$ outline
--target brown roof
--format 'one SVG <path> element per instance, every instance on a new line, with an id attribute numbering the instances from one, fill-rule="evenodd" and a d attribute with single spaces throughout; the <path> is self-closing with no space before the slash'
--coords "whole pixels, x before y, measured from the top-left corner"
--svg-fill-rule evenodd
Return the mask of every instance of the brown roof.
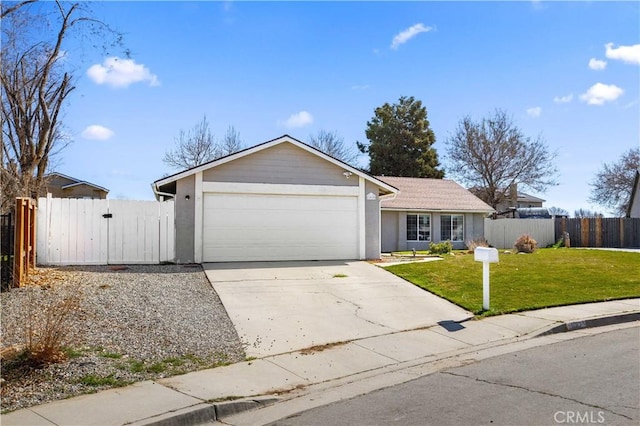
<path id="1" fill-rule="evenodd" d="M 379 176 L 377 178 L 400 190 L 395 199 L 381 200 L 381 207 L 385 209 L 432 210 L 460 212 L 461 211 L 474 212 L 484 212 L 489 213 L 494 211 L 494 209 L 467 190 L 452 180 L 440 179 Z"/>

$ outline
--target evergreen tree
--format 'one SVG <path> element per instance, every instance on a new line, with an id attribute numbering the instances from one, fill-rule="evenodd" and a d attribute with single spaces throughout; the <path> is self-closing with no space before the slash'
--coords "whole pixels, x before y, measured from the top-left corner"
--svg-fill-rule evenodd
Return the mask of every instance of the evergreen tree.
<path id="1" fill-rule="evenodd" d="M 380 107 L 376 108 L 374 117 L 367 123 L 366 136 L 369 141 L 368 145 L 358 142 L 358 149 L 363 153 L 368 153 L 370 158 L 369 173 L 376 175 L 410 177 L 443 178 L 445 173 L 440 167 L 436 150 L 432 146 L 435 142 L 435 136 L 429 125 L 426 108 L 422 106 L 422 102 L 411 97 L 400 97 L 397 104 L 386 103 Z"/>

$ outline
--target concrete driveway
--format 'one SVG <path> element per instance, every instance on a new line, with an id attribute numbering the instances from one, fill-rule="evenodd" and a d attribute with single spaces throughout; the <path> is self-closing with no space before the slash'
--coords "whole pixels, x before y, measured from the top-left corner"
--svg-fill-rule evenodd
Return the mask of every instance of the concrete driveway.
<path id="1" fill-rule="evenodd" d="M 260 357 L 289 352 L 318 345 L 353 340 L 434 325 L 441 321 L 459 321 L 469 318 L 472 314 L 397 277 L 381 268 L 362 261 L 315 261 L 305 262 L 210 263 L 203 265 L 208 278 L 219 296 L 246 347 L 247 356 Z"/>

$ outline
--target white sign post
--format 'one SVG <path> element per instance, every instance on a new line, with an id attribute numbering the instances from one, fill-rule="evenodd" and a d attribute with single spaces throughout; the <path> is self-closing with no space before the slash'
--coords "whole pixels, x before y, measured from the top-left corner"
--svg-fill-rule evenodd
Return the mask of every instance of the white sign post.
<path id="1" fill-rule="evenodd" d="M 483 263 L 483 310 L 489 310 L 490 304 L 490 292 L 489 269 L 489 263 L 498 263 L 498 252 L 496 248 L 478 247 L 474 250 L 474 260 L 479 261 Z"/>

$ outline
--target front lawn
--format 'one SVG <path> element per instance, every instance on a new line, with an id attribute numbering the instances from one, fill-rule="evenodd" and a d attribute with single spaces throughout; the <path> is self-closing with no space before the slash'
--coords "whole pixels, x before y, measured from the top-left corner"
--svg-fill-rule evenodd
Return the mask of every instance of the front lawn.
<path id="1" fill-rule="evenodd" d="M 640 297 L 640 253 L 571 249 L 550 249 L 538 249 L 534 254 L 506 254 L 500 250 L 499 263 L 490 265 L 491 298 L 489 311 L 483 314 L 492 315 L 555 306 L 636 297 Z M 482 313 L 482 263 L 474 261 L 474 255 L 458 253 L 454 255 L 444 255 L 444 261 L 419 263 L 410 263 L 386 267 L 389 271 L 439 296 L 443 297 L 476 314 Z"/>

